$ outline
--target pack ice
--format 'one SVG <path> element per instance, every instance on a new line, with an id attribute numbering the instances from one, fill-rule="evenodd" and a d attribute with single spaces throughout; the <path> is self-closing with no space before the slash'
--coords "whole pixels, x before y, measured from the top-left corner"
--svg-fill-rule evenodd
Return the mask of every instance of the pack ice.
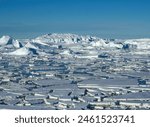
<path id="1" fill-rule="evenodd" d="M 75 109 L 84 110 L 117 109 L 150 109 L 150 39 L 146 38 L 140 39 L 104 39 L 97 37 L 87 35 L 87 36 L 78 35 L 67 33 L 69 34 L 60 34 L 55 33 L 43 35 L 32 39 L 18 39 L 8 36 L 2 36 L 0 39 L 0 109 L 49 109 L 54 110 L 58 109 L 77 110 Z"/>

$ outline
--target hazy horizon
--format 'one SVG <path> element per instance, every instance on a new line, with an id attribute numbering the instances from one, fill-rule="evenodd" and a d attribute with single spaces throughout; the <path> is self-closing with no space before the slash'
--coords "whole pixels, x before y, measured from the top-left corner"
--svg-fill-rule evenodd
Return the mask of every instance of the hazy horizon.
<path id="1" fill-rule="evenodd" d="M 122 39 L 129 38 L 150 38 L 150 15 L 149 17 L 150 11 L 150 0 L 127 0 L 123 1 L 117 0 L 0 0 L 0 13 L 1 17 L 0 24 L 0 36 L 4 35 L 8 35 L 12 36 L 16 38 L 33 38 L 43 34 L 52 33 L 70 33 L 82 35 L 88 35 L 97 36 L 103 38 L 117 38 Z"/>

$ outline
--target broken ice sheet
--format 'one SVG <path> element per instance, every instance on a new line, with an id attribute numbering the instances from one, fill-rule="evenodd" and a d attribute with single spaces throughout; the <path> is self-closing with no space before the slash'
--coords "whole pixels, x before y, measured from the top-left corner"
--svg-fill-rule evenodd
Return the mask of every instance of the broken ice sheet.
<path id="1" fill-rule="evenodd" d="M 97 110 L 104 109 L 149 109 L 150 107 L 150 66 L 150 57 L 149 53 L 150 45 L 150 39 L 132 39 L 128 40 L 114 39 L 102 39 L 97 37 L 76 35 L 72 34 L 46 34 L 33 39 L 23 39 L 17 40 L 8 36 L 3 36 L 0 40 L 0 108 L 9 109 L 52 109 L 50 110 L 59 109 L 75 109 L 73 110 L 82 109 L 93 109 Z"/>

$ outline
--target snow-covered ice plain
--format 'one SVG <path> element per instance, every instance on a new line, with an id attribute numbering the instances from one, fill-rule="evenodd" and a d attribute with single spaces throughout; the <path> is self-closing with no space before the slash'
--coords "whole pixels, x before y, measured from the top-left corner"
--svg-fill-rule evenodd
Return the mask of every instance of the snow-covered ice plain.
<path id="1" fill-rule="evenodd" d="M 50 109 L 55 110 L 60 109 L 75 110 L 84 109 L 82 110 L 95 109 L 93 110 L 102 109 L 150 109 L 150 39 L 102 39 L 97 37 L 87 36 L 82 36 L 71 34 L 54 34 L 56 33 L 40 36 L 34 39 L 23 39 L 17 40 L 8 36 L 4 36 L 0 38 L 0 109 Z"/>

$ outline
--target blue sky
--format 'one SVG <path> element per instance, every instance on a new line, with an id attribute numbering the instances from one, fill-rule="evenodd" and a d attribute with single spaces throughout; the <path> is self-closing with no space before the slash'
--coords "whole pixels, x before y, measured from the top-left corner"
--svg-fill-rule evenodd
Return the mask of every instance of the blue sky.
<path id="1" fill-rule="evenodd" d="M 98 36 L 104 38 L 150 38 L 150 0 L 0 0 L 0 36 L 5 35 L 9 35 L 18 38 L 32 38 L 42 34 L 51 33 L 63 33 L 88 34 Z"/>

